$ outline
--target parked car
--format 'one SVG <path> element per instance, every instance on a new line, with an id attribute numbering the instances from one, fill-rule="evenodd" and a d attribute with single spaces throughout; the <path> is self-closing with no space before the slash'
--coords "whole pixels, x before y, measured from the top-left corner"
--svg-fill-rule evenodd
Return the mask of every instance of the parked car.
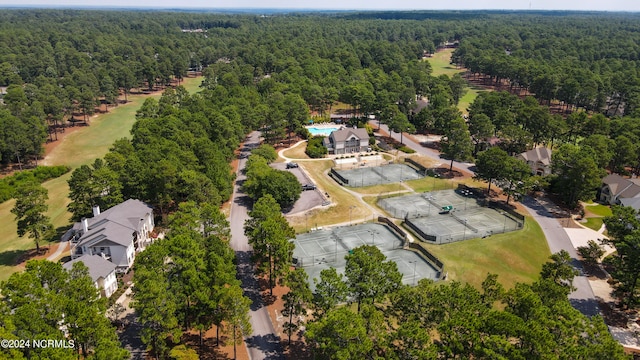
<path id="1" fill-rule="evenodd" d="M 302 185 L 302 187 L 303 192 L 304 191 L 309 190 L 315 190 L 316 188 L 317 187 L 313 184 L 306 184 Z"/>
<path id="2" fill-rule="evenodd" d="M 294 162 L 290 162 L 286 164 L 286 168 L 289 169 L 294 168 L 298 168 L 298 164 Z"/>

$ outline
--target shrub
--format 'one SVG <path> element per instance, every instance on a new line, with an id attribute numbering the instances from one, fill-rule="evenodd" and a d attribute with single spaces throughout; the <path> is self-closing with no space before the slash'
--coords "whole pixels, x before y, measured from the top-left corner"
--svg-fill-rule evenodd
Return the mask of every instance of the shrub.
<path id="1" fill-rule="evenodd" d="M 306 140 L 310 138 L 311 136 L 311 134 L 306 127 L 300 127 L 296 132 L 297 135 L 301 138 Z"/>
<path id="2" fill-rule="evenodd" d="M 12 199 L 15 189 L 25 183 L 32 181 L 39 183 L 58 177 L 70 171 L 72 169 L 67 166 L 38 166 L 37 168 L 29 170 L 22 171 L 10 176 L 0 179 L 0 203 Z"/>
<path id="3" fill-rule="evenodd" d="M 374 130 L 372 126 L 369 123 L 365 123 L 364 129 L 365 128 L 367 132 L 370 137 L 370 138 L 374 136 Z"/>
<path id="4" fill-rule="evenodd" d="M 324 137 L 322 136 L 315 136 L 308 140 L 306 151 L 305 151 L 308 156 L 312 158 L 320 158 L 324 157 L 327 153 L 327 148 L 323 146 L 322 142 Z"/>
<path id="5" fill-rule="evenodd" d="M 277 154 L 273 146 L 266 144 L 262 144 L 257 148 L 252 150 L 251 153 L 253 155 L 258 155 L 262 157 L 266 160 L 267 160 L 267 163 L 271 163 L 277 159 Z"/>
<path id="6" fill-rule="evenodd" d="M 406 146 L 401 146 L 397 149 L 405 153 L 410 154 L 415 153 L 416 151 Z"/>

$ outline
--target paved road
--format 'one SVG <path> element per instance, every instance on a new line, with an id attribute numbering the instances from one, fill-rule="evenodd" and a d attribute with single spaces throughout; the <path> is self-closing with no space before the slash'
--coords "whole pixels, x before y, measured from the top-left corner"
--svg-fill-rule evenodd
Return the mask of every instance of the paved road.
<path id="1" fill-rule="evenodd" d="M 231 235 L 231 247 L 236 251 L 238 276 L 242 283 L 245 295 L 252 300 L 250 316 L 253 334 L 245 338 L 246 345 L 250 359 L 255 360 L 270 359 L 268 360 L 284 359 L 279 337 L 275 333 L 267 308 L 263 303 L 259 289 L 259 285 L 253 273 L 253 266 L 250 260 L 252 249 L 244 232 L 244 223 L 248 216 L 248 206 L 251 202 L 246 195 L 240 191 L 240 186 L 245 179 L 241 170 L 245 167 L 246 159 L 240 158 L 238 168 L 237 177 L 231 201 L 230 219 Z M 259 144 L 259 132 L 252 132 L 244 146 L 249 149 Z"/>
<path id="2" fill-rule="evenodd" d="M 550 213 L 549 209 L 554 209 L 556 205 L 543 198 L 539 199 L 535 199 L 530 197 L 526 197 L 520 202 L 538 223 L 541 227 L 544 233 L 551 252 L 556 253 L 562 250 L 567 251 L 571 257 L 573 266 L 580 272 L 580 275 L 575 277 L 573 281 L 576 290 L 569 295 L 569 299 L 573 307 L 577 309 L 587 316 L 593 316 L 599 314 L 599 309 L 598 304 L 588 279 L 584 274 L 581 262 L 577 260 L 578 255 L 567 233 L 558 220 Z"/>
<path id="3" fill-rule="evenodd" d="M 564 249 L 571 255 L 573 265 L 581 274 L 574 278 L 573 284 L 577 289 L 569 295 L 569 300 L 573 306 L 587 316 L 591 316 L 599 314 L 599 310 L 596 298 L 586 276 L 584 276 L 582 265 L 578 259 L 577 253 L 568 235 L 556 218 L 550 213 L 549 209 L 555 208 L 557 205 L 542 199 L 534 199 L 527 196 L 521 203 L 538 223 L 542 228 L 551 252 L 554 253 Z M 427 148 L 405 136 L 403 136 L 403 143 L 420 154 L 442 162 L 449 162 L 450 160 L 442 159 L 437 151 L 433 149 Z M 468 163 L 463 163 L 454 161 L 454 167 L 468 172 L 474 174 L 474 164 Z M 382 124 L 381 130 L 390 134 L 393 139 L 400 140 L 400 133 L 390 133 L 386 125 Z M 371 125 L 377 127 L 377 123 L 372 121 Z"/>
<path id="4" fill-rule="evenodd" d="M 402 136 L 402 143 L 416 151 L 418 154 L 423 155 L 442 163 L 450 164 L 450 160 L 442 158 L 437 150 L 425 147 L 409 138 L 409 136 Z M 470 163 L 466 163 L 455 161 L 453 163 L 454 168 L 466 171 L 472 174 L 474 173 L 473 169 L 474 169 L 475 164 Z M 379 129 L 390 135 L 393 139 L 400 141 L 401 137 L 399 133 L 390 132 L 386 124 L 381 124 Z M 370 125 L 377 129 L 378 127 L 377 121 L 370 121 Z"/>

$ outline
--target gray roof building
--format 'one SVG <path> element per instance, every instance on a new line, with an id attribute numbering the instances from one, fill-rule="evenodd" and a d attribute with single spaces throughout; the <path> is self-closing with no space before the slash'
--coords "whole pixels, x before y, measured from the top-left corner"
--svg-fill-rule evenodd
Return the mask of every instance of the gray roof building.
<path id="1" fill-rule="evenodd" d="M 150 234 L 154 227 L 153 210 L 150 206 L 136 199 L 130 199 L 103 212 L 98 207 L 94 207 L 94 217 L 82 220 L 74 225 L 73 230 L 71 255 L 73 259 L 86 255 L 101 255 L 117 265 L 119 272 L 124 272 L 131 266 L 136 252 L 142 251 L 151 241 Z"/>
<path id="2" fill-rule="evenodd" d="M 533 174 L 542 175 L 549 175 L 551 172 L 551 163 L 552 153 L 551 149 L 544 147 L 538 147 L 523 153 L 519 154 L 518 157 L 523 160 L 528 164 L 531 169 Z"/>
<path id="3" fill-rule="evenodd" d="M 114 272 L 116 268 L 115 264 L 98 255 L 84 255 L 84 256 L 74 259 L 62 265 L 66 270 L 70 271 L 75 263 L 82 262 L 89 270 L 89 274 L 93 281 L 96 282 L 101 278 L 107 278 L 110 274 Z"/>
<path id="4" fill-rule="evenodd" d="M 328 150 L 329 154 L 345 154 L 366 151 L 369 145 L 369 136 L 367 130 L 364 128 L 345 128 L 331 132 L 329 136 L 323 139 L 323 144 Z"/>
<path id="5" fill-rule="evenodd" d="M 71 271 L 75 263 L 82 262 L 88 268 L 89 274 L 95 286 L 100 292 L 101 296 L 110 297 L 118 288 L 116 273 L 117 265 L 99 255 L 85 255 L 63 264 L 63 268 L 69 271 Z"/>
<path id="6" fill-rule="evenodd" d="M 628 199 L 640 198 L 640 179 L 626 179 L 617 174 L 611 174 L 602 179 L 603 184 L 601 188 L 599 197 L 600 201 L 614 205 L 615 204 L 622 204 L 623 200 Z M 627 200 L 627 203 L 631 203 L 631 200 Z"/>

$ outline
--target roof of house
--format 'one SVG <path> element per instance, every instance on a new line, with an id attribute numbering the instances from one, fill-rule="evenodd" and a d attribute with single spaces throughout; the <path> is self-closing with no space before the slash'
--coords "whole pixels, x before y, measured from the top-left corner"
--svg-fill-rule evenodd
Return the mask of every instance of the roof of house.
<path id="1" fill-rule="evenodd" d="M 105 278 L 117 269 L 115 264 L 98 255 L 84 255 L 84 256 L 74 259 L 62 265 L 65 269 L 70 271 L 76 262 L 83 262 L 89 270 L 89 274 L 94 282 L 98 281 L 101 278 Z"/>
<path id="2" fill-rule="evenodd" d="M 627 198 L 621 199 L 621 205 L 631 207 L 637 210 L 640 210 L 640 197 L 635 197 L 637 198 Z"/>
<path id="3" fill-rule="evenodd" d="M 612 195 L 615 196 L 619 195 L 621 193 L 631 185 L 634 183 L 629 180 L 630 179 L 626 179 L 617 174 L 609 174 L 602 179 L 603 184 L 608 186 Z"/>
<path id="4" fill-rule="evenodd" d="M 551 161 L 551 155 L 552 151 L 550 149 L 543 147 L 538 147 L 533 149 L 526 152 L 519 154 L 527 161 L 540 162 L 545 165 L 550 165 Z"/>
<path id="5" fill-rule="evenodd" d="M 640 179 L 627 179 L 617 174 L 611 174 L 603 178 L 602 182 L 609 187 L 611 194 L 621 199 L 628 198 L 634 198 L 640 196 Z"/>
<path id="6" fill-rule="evenodd" d="M 95 243 L 101 240 L 107 240 L 126 246 L 131 242 L 133 233 L 139 229 L 141 220 L 148 214 L 152 214 L 153 209 L 148 205 L 139 200 L 133 199 L 129 199 L 122 203 L 112 207 L 96 216 L 88 219 L 88 227 L 89 231 L 81 236 L 79 240 L 79 245 L 90 243 Z M 82 223 L 76 223 L 73 228 L 82 229 Z"/>
<path id="7" fill-rule="evenodd" d="M 339 142 L 337 141 L 344 142 L 352 135 L 356 136 L 359 139 L 368 139 L 369 137 L 367 130 L 364 128 L 344 128 L 342 129 L 331 132 L 330 136 L 334 141 Z"/>

